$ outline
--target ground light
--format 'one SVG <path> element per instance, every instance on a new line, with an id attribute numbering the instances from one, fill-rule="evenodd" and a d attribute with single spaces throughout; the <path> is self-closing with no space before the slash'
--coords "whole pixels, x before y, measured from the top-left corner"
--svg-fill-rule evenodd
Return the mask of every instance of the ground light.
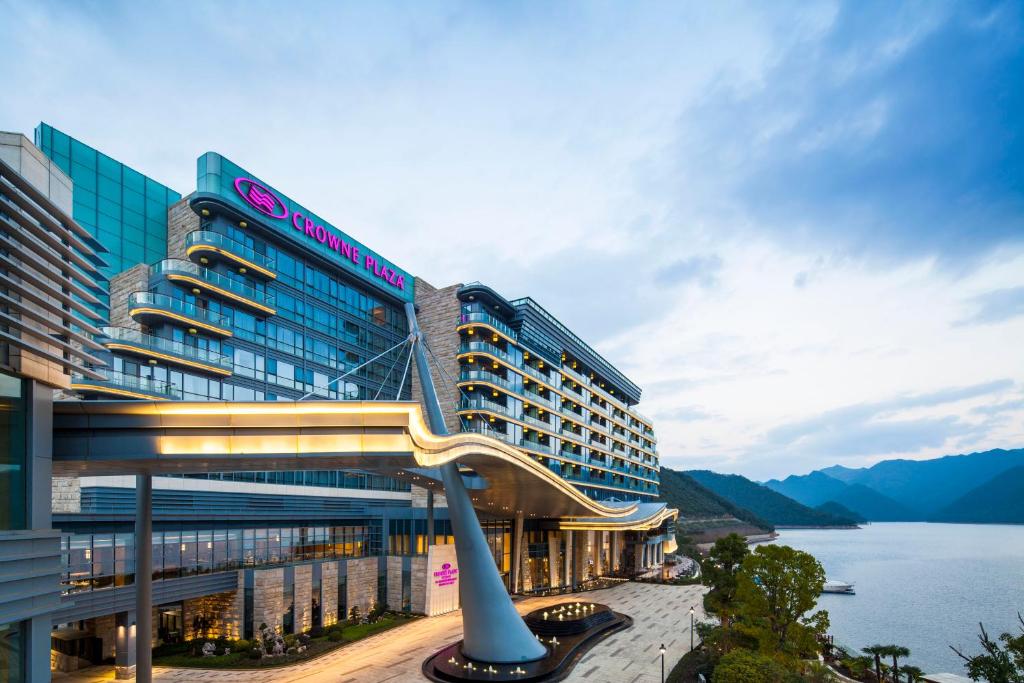
<path id="1" fill-rule="evenodd" d="M 660 646 L 659 651 L 661 658 L 661 683 L 665 683 L 665 660 L 666 648 L 663 642 Z"/>
<path id="2" fill-rule="evenodd" d="M 691 621 L 690 630 L 690 651 L 692 651 L 694 647 L 694 608 L 692 605 L 689 611 Z"/>

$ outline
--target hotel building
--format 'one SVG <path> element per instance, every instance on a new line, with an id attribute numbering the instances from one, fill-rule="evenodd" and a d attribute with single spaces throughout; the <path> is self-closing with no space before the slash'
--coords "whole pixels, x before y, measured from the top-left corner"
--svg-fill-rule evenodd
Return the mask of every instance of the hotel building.
<path id="1" fill-rule="evenodd" d="M 168 402 L 420 401 L 419 386 L 404 342 L 410 334 L 403 304 L 416 302 L 421 327 L 437 361 L 432 373 L 452 432 L 477 433 L 501 440 L 571 488 L 617 519 L 553 516 L 481 502 L 478 511 L 498 569 L 511 593 L 574 588 L 601 576 L 628 576 L 657 566 L 674 546 L 673 513 L 658 501 L 658 461 L 652 424 L 635 410 L 641 390 L 531 298 L 507 300 L 481 284 L 434 289 L 228 159 L 211 151 L 198 158 L 195 190 L 184 196 L 43 123 L 36 131 L 36 142 L 74 182 L 73 220 L 92 245 L 97 239 L 110 247 L 109 313 L 101 280 L 96 283 L 96 302 L 84 307 L 95 323 L 81 341 L 93 350 L 61 387 L 87 402 L 129 399 L 146 411 Z M 452 544 L 445 499 L 427 473 L 410 468 L 287 470 L 241 468 L 237 471 L 189 471 L 153 478 L 153 642 L 217 635 L 248 637 L 261 622 L 289 632 L 309 631 L 380 603 L 394 609 L 433 614 L 427 598 L 428 549 Z M 54 627 L 54 666 L 63 670 L 113 658 L 119 677 L 131 677 L 135 658 L 119 639 L 119 626 L 133 622 L 135 477 L 99 476 L 80 466 L 76 475 L 53 478 L 53 523 L 60 533 L 62 596 L 47 618 Z M 62 403 L 59 412 L 70 416 L 74 405 Z M 466 469 L 470 481 L 486 475 Z"/>

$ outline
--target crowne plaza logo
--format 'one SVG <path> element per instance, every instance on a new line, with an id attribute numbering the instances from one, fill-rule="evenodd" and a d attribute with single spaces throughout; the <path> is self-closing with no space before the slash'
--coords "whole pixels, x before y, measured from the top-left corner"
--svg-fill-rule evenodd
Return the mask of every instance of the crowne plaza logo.
<path id="1" fill-rule="evenodd" d="M 277 197 L 271 190 L 255 180 L 248 178 L 240 177 L 235 180 L 234 186 L 239 196 L 260 213 L 275 219 L 286 219 L 289 215 L 289 211 L 282 200 Z"/>

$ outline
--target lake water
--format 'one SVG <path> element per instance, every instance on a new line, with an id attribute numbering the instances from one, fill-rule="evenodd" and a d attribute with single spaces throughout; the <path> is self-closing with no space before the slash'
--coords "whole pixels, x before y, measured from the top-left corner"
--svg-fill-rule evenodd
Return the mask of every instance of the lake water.
<path id="1" fill-rule="evenodd" d="M 781 530 L 776 542 L 809 552 L 821 562 L 829 578 L 855 584 L 856 595 L 822 595 L 818 606 L 829 611 L 832 633 L 840 644 L 860 648 L 876 643 L 898 643 L 910 648 L 912 655 L 907 661 L 929 673 L 948 672 L 966 675 L 961 661 L 949 648 L 949 644 L 959 646 L 966 653 L 980 653 L 977 640 L 979 620 L 993 638 L 1005 631 L 1017 632 L 1017 612 L 1024 614 L 1024 526 L 909 523 L 875 523 L 856 530 Z"/>

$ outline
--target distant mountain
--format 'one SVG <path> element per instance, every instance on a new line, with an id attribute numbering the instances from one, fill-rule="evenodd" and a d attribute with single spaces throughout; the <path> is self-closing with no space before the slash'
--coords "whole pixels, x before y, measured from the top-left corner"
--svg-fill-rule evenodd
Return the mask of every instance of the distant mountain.
<path id="1" fill-rule="evenodd" d="M 886 460 L 867 468 L 853 469 L 836 465 L 818 471 L 832 478 L 851 485 L 860 484 L 915 510 L 925 517 L 948 506 L 972 490 L 990 481 L 995 477 L 1016 467 L 1024 466 L 1024 449 L 1005 450 L 997 449 L 988 451 L 962 455 L 953 455 L 927 460 Z"/>
<path id="2" fill-rule="evenodd" d="M 833 515 L 837 517 L 845 518 L 854 520 L 859 523 L 866 523 L 868 520 L 844 506 L 834 501 L 830 501 L 814 507 L 813 509 Z"/>
<path id="3" fill-rule="evenodd" d="M 929 521 L 972 523 L 1001 523 L 1024 524 L 1024 465 L 1001 473 L 982 485 L 978 486 L 932 515 Z"/>
<path id="4" fill-rule="evenodd" d="M 749 510 L 759 517 L 777 526 L 856 526 L 856 520 L 851 517 L 844 517 L 813 509 L 768 488 L 739 475 L 726 475 L 704 470 L 694 470 L 686 473 L 703 486 L 736 505 Z"/>
<path id="5" fill-rule="evenodd" d="M 856 483 L 849 484 L 818 471 L 805 475 L 792 475 L 783 480 L 772 480 L 765 482 L 764 486 L 812 508 L 830 502 L 835 502 L 854 512 L 862 518 L 871 521 L 917 521 L 923 519 L 923 514 L 904 505 L 862 484 Z"/>
<path id="6" fill-rule="evenodd" d="M 752 512 L 733 503 L 705 487 L 687 474 L 662 466 L 660 480 L 660 498 L 671 507 L 679 510 L 681 519 L 718 519 L 731 517 L 764 531 L 773 531 L 772 525 Z"/>

